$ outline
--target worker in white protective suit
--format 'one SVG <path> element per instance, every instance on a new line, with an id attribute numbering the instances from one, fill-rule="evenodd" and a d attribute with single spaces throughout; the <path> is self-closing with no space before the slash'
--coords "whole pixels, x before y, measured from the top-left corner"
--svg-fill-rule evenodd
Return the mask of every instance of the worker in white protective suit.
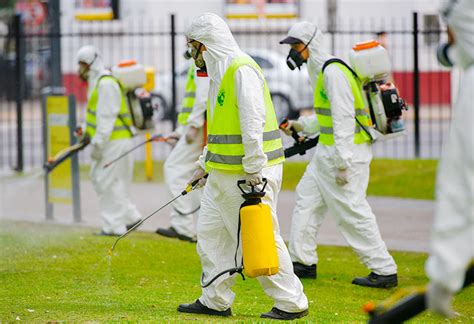
<path id="1" fill-rule="evenodd" d="M 178 122 L 177 133 L 181 137 L 164 163 L 164 174 L 165 180 L 168 190 L 170 196 L 175 197 L 186 187 L 187 182 L 192 176 L 196 168 L 195 162 L 201 154 L 204 143 L 204 129 L 207 97 L 209 89 L 209 78 L 204 76 L 197 76 L 194 62 L 191 62 L 188 73 L 185 95 L 182 102 L 182 109 L 178 116 Z M 196 233 L 194 220 L 197 215 L 200 208 L 200 202 L 202 194 L 202 190 L 193 190 L 189 194 L 173 203 L 170 218 L 171 226 L 168 228 L 158 228 L 156 233 L 167 237 L 177 238 L 181 240 L 192 242 L 196 242 Z"/>
<path id="2" fill-rule="evenodd" d="M 280 233 L 276 212 L 278 194 L 281 184 L 284 154 L 275 114 L 268 88 L 260 68 L 248 55 L 241 51 L 225 22 L 218 15 L 207 13 L 194 19 L 186 32 L 196 65 L 201 68 L 206 67 L 211 80 L 210 85 L 207 125 L 208 133 L 208 141 L 198 162 L 199 168 L 189 182 L 203 177 L 207 170 L 209 175 L 204 190 L 198 219 L 197 234 L 198 238 L 197 249 L 202 265 L 202 280 L 206 282 L 224 270 L 236 266 L 235 262 L 242 258 L 238 243 L 239 208 L 244 201 L 237 186 L 237 180 L 245 179 L 247 184 L 257 186 L 266 178 L 268 182 L 263 202 L 271 208 L 279 261 L 279 273 L 272 276 L 263 276 L 257 278 L 267 295 L 274 299 L 274 307 L 270 312 L 262 314 L 263 318 L 284 319 L 293 319 L 305 316 L 308 312 L 308 302 L 301 283 L 293 271 L 290 256 Z M 193 303 L 180 305 L 178 311 L 182 312 L 224 316 L 230 316 L 235 294 L 231 291 L 236 275 L 224 274 L 203 290 L 201 296 Z"/>
<path id="3" fill-rule="evenodd" d="M 300 117 L 297 121 L 290 121 L 286 130 L 287 134 L 291 129 L 308 134 L 320 133 L 319 143 L 314 155 L 296 189 L 296 204 L 293 214 L 289 245 L 289 249 L 295 272 L 300 278 L 316 278 L 318 258 L 316 251 L 318 231 L 328 210 L 335 217 L 339 228 L 345 239 L 358 255 L 362 263 L 370 269 L 371 273 L 366 277 L 355 278 L 352 283 L 357 285 L 381 288 L 397 286 L 397 268 L 382 239 L 373 213 L 366 199 L 366 191 L 369 179 L 369 168 L 372 157 L 370 137 L 367 133 L 370 117 L 366 112 L 360 84 L 347 67 L 343 64 L 336 62 L 326 65 L 323 74 L 323 65 L 333 58 L 322 49 L 323 34 L 315 24 L 308 22 L 299 22 L 290 29 L 286 38 L 279 43 L 292 45 L 287 60 L 288 66 L 293 69 L 307 63 L 308 71 L 314 92 L 316 115 Z"/>
<path id="4" fill-rule="evenodd" d="M 474 0 L 458 0 L 445 3 L 442 12 L 448 26 L 448 43 L 440 46 L 438 52 L 438 58 L 441 64 L 448 66 L 457 65 L 462 71 L 462 77 L 453 111 L 449 137 L 444 146 L 437 177 L 437 197 L 431 243 L 431 252 L 426 264 L 426 271 L 430 281 L 427 293 L 427 307 L 445 316 L 450 316 L 454 314 L 451 307 L 453 295 L 461 289 L 469 263 L 474 261 L 474 103 Z"/>
<path id="5" fill-rule="evenodd" d="M 129 189 L 133 172 L 133 160 L 132 155 L 128 155 L 105 169 L 104 165 L 122 154 L 131 148 L 133 135 L 132 122 L 124 95 L 118 80 L 112 77 L 105 68 L 99 52 L 94 46 L 88 45 L 82 47 L 77 54 L 77 61 L 79 65 L 79 75 L 81 79 L 88 82 L 88 101 L 85 131 L 79 131 L 91 137 L 91 156 L 92 160 L 90 173 L 93 185 L 99 199 L 101 216 L 105 222 L 100 235 L 120 235 L 124 233 L 141 219 L 140 213 L 130 199 Z"/>

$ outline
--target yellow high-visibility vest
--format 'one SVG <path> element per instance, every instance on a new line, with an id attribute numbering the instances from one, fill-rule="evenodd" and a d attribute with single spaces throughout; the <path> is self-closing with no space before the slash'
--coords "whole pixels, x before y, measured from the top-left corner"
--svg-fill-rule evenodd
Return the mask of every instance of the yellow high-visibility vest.
<path id="1" fill-rule="evenodd" d="M 130 138 L 133 136 L 131 129 L 133 122 L 130 114 L 128 108 L 126 99 L 125 95 L 122 90 L 121 93 L 122 98 L 120 110 L 115 122 L 114 127 L 109 139 L 114 140 Z M 97 84 L 92 93 L 89 99 L 87 108 L 86 123 L 86 128 L 85 133 L 89 135 L 92 140 L 96 132 L 96 114 L 98 98 L 98 87 L 100 82 L 105 79 L 110 79 L 118 83 L 119 83 L 120 89 L 122 89 L 118 80 L 112 76 L 103 76 L 98 80 Z"/>
<path id="2" fill-rule="evenodd" d="M 343 64 L 337 62 L 333 62 L 337 67 L 341 69 L 349 81 L 354 98 L 354 105 L 356 120 L 355 119 L 354 138 L 354 144 L 362 144 L 367 142 L 371 142 L 371 138 L 367 133 L 368 130 L 371 124 L 371 119 L 363 99 L 362 87 L 360 81 L 356 78 L 348 67 Z M 331 108 L 331 104 L 326 94 L 324 83 L 323 71 L 321 71 L 318 76 L 314 94 L 314 106 L 320 128 L 320 132 L 319 143 L 329 146 L 334 145 L 334 135 Z M 362 125 L 366 129 L 364 130 L 361 126 Z"/>
<path id="3" fill-rule="evenodd" d="M 208 132 L 206 163 L 207 169 L 231 170 L 238 171 L 243 170 L 242 159 L 244 156 L 244 146 L 242 142 L 242 137 L 239 116 L 239 110 L 237 98 L 235 94 L 235 73 L 240 66 L 247 65 L 252 66 L 263 75 L 262 71 L 255 61 L 248 57 L 239 57 L 234 58 L 224 75 L 220 86 L 212 118 L 211 118 L 209 104 L 207 110 Z M 265 81 L 263 93 L 266 111 L 266 117 L 263 135 L 263 151 L 267 155 L 268 161 L 267 165 L 274 165 L 285 161 L 281 137 L 270 93 Z"/>
<path id="4" fill-rule="evenodd" d="M 185 93 L 184 97 L 182 101 L 182 107 L 181 111 L 178 115 L 177 120 L 179 124 L 184 126 L 188 124 L 188 120 L 189 116 L 193 109 L 195 101 L 196 92 L 195 75 L 195 71 L 194 64 L 190 64 L 187 75 L 187 80 L 185 89 Z"/>

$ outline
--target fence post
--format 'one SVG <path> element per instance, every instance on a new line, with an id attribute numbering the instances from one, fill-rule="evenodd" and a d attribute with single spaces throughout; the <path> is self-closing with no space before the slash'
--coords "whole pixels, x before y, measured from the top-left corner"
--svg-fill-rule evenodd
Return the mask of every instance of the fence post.
<path id="1" fill-rule="evenodd" d="M 420 117 L 419 113 L 420 109 L 420 100 L 419 96 L 420 92 L 419 77 L 419 57 L 418 36 L 419 32 L 418 25 L 418 13 L 413 11 L 413 56 L 414 60 L 413 75 L 413 94 L 414 116 L 414 130 L 415 155 L 416 159 L 420 157 Z"/>
<path id="2" fill-rule="evenodd" d="M 171 57 L 172 87 L 171 110 L 170 108 L 171 117 L 170 115 L 173 125 L 173 129 L 175 129 L 177 116 L 176 115 L 176 95 L 177 97 L 176 88 L 176 47 L 175 40 L 176 36 L 175 21 L 175 14 L 171 14 L 171 34 L 170 32 L 171 38 Z"/>
<path id="3" fill-rule="evenodd" d="M 61 57 L 61 43 L 60 12 L 60 0 L 49 0 L 49 15 L 51 23 L 50 36 L 51 58 L 51 87 L 62 87 Z"/>
<path id="4" fill-rule="evenodd" d="M 47 119 L 48 117 L 46 105 L 46 99 L 48 94 L 50 94 L 50 87 L 42 89 L 41 99 L 42 119 L 42 132 L 43 154 L 43 162 L 45 165 L 48 161 L 49 156 L 48 149 L 48 140 Z M 49 174 L 46 172 L 44 172 L 44 190 L 45 212 L 46 220 L 54 220 L 54 205 L 49 202 Z"/>
<path id="5" fill-rule="evenodd" d="M 79 165 L 78 154 L 71 155 L 71 170 L 72 192 L 73 216 L 74 222 L 81 222 L 81 214 L 80 191 L 80 172 Z M 76 103 L 75 96 L 71 94 L 68 97 L 69 119 L 69 128 L 70 144 L 73 145 L 77 143 L 77 139 L 74 134 L 74 132 L 77 126 L 76 115 Z"/>
<path id="6" fill-rule="evenodd" d="M 17 162 L 15 170 L 19 172 L 22 172 L 24 168 L 23 143 L 23 102 L 25 91 L 25 64 L 24 66 L 25 53 L 24 38 L 21 18 L 21 14 L 16 14 L 14 18 L 15 48 L 15 91 L 17 127 Z"/>

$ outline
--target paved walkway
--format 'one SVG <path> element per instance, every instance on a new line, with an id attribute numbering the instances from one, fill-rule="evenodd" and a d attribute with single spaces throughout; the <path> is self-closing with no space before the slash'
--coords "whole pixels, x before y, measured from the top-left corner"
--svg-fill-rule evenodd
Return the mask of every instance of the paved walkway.
<path id="1" fill-rule="evenodd" d="M 389 249 L 398 250 L 427 252 L 429 248 L 429 239 L 434 205 L 434 201 L 373 197 L 368 198 L 376 216 L 382 235 Z M 36 176 L 22 177 L 0 178 L 0 219 L 44 222 L 44 187 L 41 175 L 37 174 Z M 86 226 L 100 228 L 101 221 L 98 211 L 98 201 L 91 184 L 89 181 L 81 181 L 81 192 L 82 222 L 76 224 L 72 220 L 72 212 L 70 206 L 54 205 L 55 222 L 77 226 Z M 132 186 L 132 198 L 142 213 L 146 215 L 157 209 L 168 200 L 163 184 L 139 183 Z M 284 239 L 288 239 L 291 221 L 292 210 L 294 206 L 295 196 L 294 191 L 284 191 L 280 193 L 278 207 L 281 230 Z M 337 229 L 337 225 L 331 216 L 327 215 L 326 219 L 320 230 L 318 240 L 320 244 L 329 245 L 347 245 L 342 236 Z M 141 228 L 145 231 L 154 231 L 157 227 L 168 226 L 169 222 L 168 217 L 169 209 L 165 209 L 148 220 Z"/>

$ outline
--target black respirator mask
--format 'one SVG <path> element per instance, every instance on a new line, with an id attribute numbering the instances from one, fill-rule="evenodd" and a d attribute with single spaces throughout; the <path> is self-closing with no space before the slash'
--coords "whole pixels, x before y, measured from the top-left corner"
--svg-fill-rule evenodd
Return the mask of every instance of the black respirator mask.
<path id="1" fill-rule="evenodd" d="M 296 69 L 296 68 L 300 69 L 300 68 L 306 61 L 303 57 L 301 53 L 302 51 L 301 52 L 294 50 L 296 49 L 291 49 L 287 57 L 286 62 L 291 71 Z M 302 50 L 304 51 L 304 50 L 306 47 Z"/>
<path id="2" fill-rule="evenodd" d="M 438 62 L 442 65 L 449 68 L 454 66 L 453 53 L 452 55 L 453 49 L 453 44 L 447 43 L 443 43 L 438 46 L 437 51 L 436 53 Z"/>
<path id="3" fill-rule="evenodd" d="M 205 62 L 200 51 L 203 45 L 204 44 L 200 43 L 198 48 L 197 49 L 193 46 L 191 44 L 190 49 L 190 53 L 195 62 L 195 63 L 198 68 L 203 69 L 205 70 L 206 68 Z"/>
<path id="4" fill-rule="evenodd" d="M 303 64 L 307 62 L 308 61 L 303 58 L 302 53 L 308 46 L 311 42 L 315 36 L 317 31 L 317 27 L 309 41 L 305 44 L 304 48 L 300 51 L 298 51 L 292 48 L 289 53 L 287 57 L 286 62 L 291 71 L 296 69 L 296 68 L 300 69 Z"/>
<path id="5" fill-rule="evenodd" d="M 183 57 L 187 60 L 191 59 L 192 58 L 191 51 L 188 49 L 190 48 L 186 49 L 184 53 L 183 52 Z"/>
<path id="6" fill-rule="evenodd" d="M 449 25 L 448 27 L 448 42 L 439 44 L 437 48 L 436 54 L 438 62 L 442 65 L 449 68 L 454 66 L 457 62 L 457 50 L 455 46 L 455 41 L 451 42 L 449 35 Z M 458 0 L 450 0 L 446 5 L 442 13 L 442 15 L 446 22 L 451 14 L 454 8 L 458 4 Z"/>

